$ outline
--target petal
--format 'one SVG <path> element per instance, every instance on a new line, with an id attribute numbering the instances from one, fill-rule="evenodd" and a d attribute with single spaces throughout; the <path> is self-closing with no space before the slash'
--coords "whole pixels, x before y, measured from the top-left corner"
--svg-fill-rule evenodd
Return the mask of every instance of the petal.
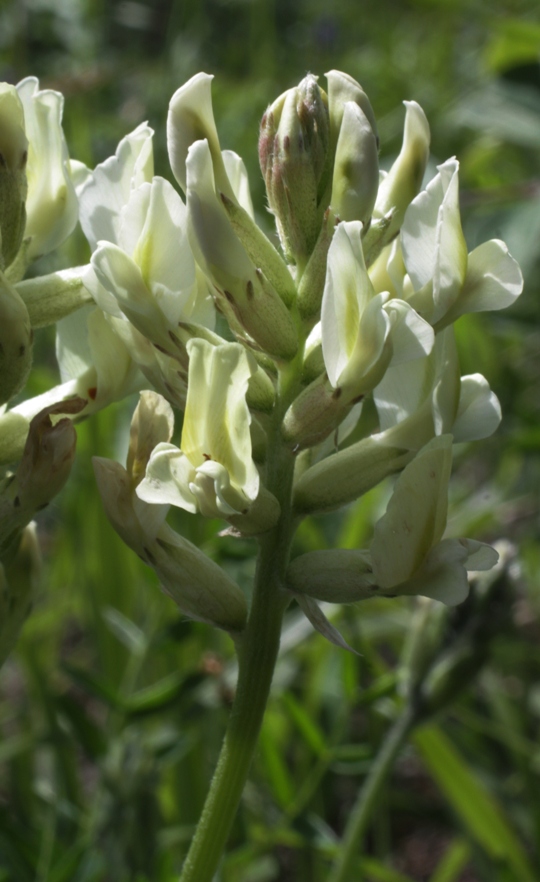
<path id="1" fill-rule="evenodd" d="M 465 564 L 466 570 L 476 572 L 490 570 L 496 565 L 499 559 L 499 553 L 491 546 L 485 543 L 474 540 L 461 538 L 459 541 L 465 548 L 468 555 Z"/>
<path id="2" fill-rule="evenodd" d="M 171 325 L 175 326 L 181 320 L 189 320 L 191 314 L 186 309 L 194 292 L 196 280 L 195 263 L 187 237 L 187 212 L 184 204 L 170 183 L 163 178 L 155 177 L 150 184 L 144 184 L 132 192 L 129 200 L 123 211 L 118 245 L 132 257 L 139 267 L 148 289 L 154 292 L 157 300 L 159 291 L 159 307 Z"/>
<path id="3" fill-rule="evenodd" d="M 233 485 L 244 492 L 248 499 L 255 500 L 259 487 L 259 476 L 252 458 L 249 411 L 245 399 L 248 381 L 255 369 L 245 350 L 238 344 L 225 344 L 214 347 L 202 339 L 192 339 L 187 346 L 190 357 L 188 391 L 182 437 L 181 447 L 195 467 L 201 466 L 205 460 L 212 460 L 224 466 Z"/>
<path id="4" fill-rule="evenodd" d="M 368 98 L 361 86 L 353 77 L 340 71 L 332 70 L 325 74 L 328 85 L 328 101 L 330 122 L 333 140 L 337 142 L 338 135 L 341 124 L 346 103 L 353 102 L 359 106 L 369 121 L 378 142 L 376 121 L 374 113 Z"/>
<path id="5" fill-rule="evenodd" d="M 373 571 L 376 582 L 382 589 L 390 589 L 411 578 L 419 569 L 433 546 L 440 540 L 446 526 L 448 485 L 452 462 L 452 436 L 445 435 L 434 439 L 425 446 L 405 469 L 397 480 L 385 514 L 376 524 L 371 549 Z"/>
<path id="6" fill-rule="evenodd" d="M 237 514 L 247 514 L 251 500 L 247 499 L 245 495 L 231 484 L 230 476 L 225 467 L 217 462 L 210 460 L 205 462 L 197 469 L 195 478 L 190 485 L 190 490 L 197 499 L 199 511 L 206 517 L 226 517 Z"/>
<path id="7" fill-rule="evenodd" d="M 379 187 L 374 214 L 375 217 L 383 217 L 393 208 L 394 212 L 388 233 L 389 239 L 393 233 L 398 231 L 403 221 L 405 210 L 420 190 L 429 154 L 430 140 L 430 131 L 428 121 L 422 108 L 414 101 L 403 101 L 406 111 L 403 140 L 401 151 Z"/>
<path id="8" fill-rule="evenodd" d="M 427 285 L 431 285 L 432 315 L 424 315 L 432 323 L 438 322 L 456 300 L 464 280 L 467 266 L 467 250 L 461 227 L 459 210 L 458 171 L 459 165 L 454 158 L 438 167 L 439 173 L 413 201 L 407 210 L 401 232 L 401 238 L 404 261 L 415 291 L 419 292 Z M 411 304 L 423 312 L 412 298 Z"/>
<path id="9" fill-rule="evenodd" d="M 80 218 L 83 231 L 93 252 L 99 240 L 109 241 L 117 244 L 121 210 L 127 204 L 131 190 L 152 179 L 153 173 L 153 156 L 152 145 L 153 131 L 146 123 L 142 123 L 132 132 L 120 141 L 115 154 L 96 167 L 79 191 Z"/>
<path id="10" fill-rule="evenodd" d="M 454 306 L 444 317 L 445 324 L 466 313 L 503 309 L 511 305 L 521 293 L 523 286 L 523 277 L 518 263 L 509 253 L 505 242 L 494 239 L 480 245 L 469 254 L 467 273 L 460 295 Z"/>
<path id="11" fill-rule="evenodd" d="M 495 432 L 502 418 L 500 405 L 496 396 L 491 390 L 485 378 L 479 374 L 475 374 L 462 377 L 461 382 L 458 411 L 452 429 L 456 442 L 478 440 L 489 436 Z"/>
<path id="12" fill-rule="evenodd" d="M 88 331 L 87 322 L 88 318 L 95 308 L 91 305 L 81 308 L 81 309 L 57 323 L 56 344 L 56 357 L 59 365 L 62 382 L 79 377 L 92 365 L 92 357 L 88 340 Z"/>
<path id="13" fill-rule="evenodd" d="M 174 430 L 174 414 L 169 403 L 164 397 L 153 391 L 146 390 L 140 393 L 139 402 L 132 418 L 130 432 L 130 438 L 127 461 L 127 470 L 133 481 L 138 483 L 143 476 L 152 451 L 160 443 L 169 443 Z"/>
<path id="14" fill-rule="evenodd" d="M 436 343 L 434 348 L 435 370 L 435 379 L 432 396 L 432 408 L 433 420 L 436 434 L 443 434 L 454 430 L 454 425 L 458 409 L 460 390 L 460 375 L 457 351 L 453 329 L 449 328 L 436 336 Z"/>
<path id="15" fill-rule="evenodd" d="M 431 430 L 433 431 L 431 415 L 431 395 L 437 376 L 437 363 L 436 354 L 434 350 L 429 356 L 407 362 L 405 367 L 397 366 L 388 368 L 382 380 L 374 390 L 374 398 L 378 413 L 381 433 L 389 430 L 414 416 L 423 408 L 431 423 Z"/>
<path id="16" fill-rule="evenodd" d="M 321 310 L 321 333 L 323 354 L 326 368 L 330 382 L 335 388 L 338 384 L 340 375 L 346 367 L 357 342 L 361 317 L 368 303 L 376 296 L 365 267 L 361 241 L 362 224 L 358 221 L 339 224 L 333 237 L 328 254 L 327 271 Z"/>
<path id="17" fill-rule="evenodd" d="M 378 153 L 376 136 L 369 121 L 361 108 L 355 103 L 350 101 L 345 104 L 335 155 L 332 186 L 331 207 L 334 213 L 343 221 L 361 221 L 366 224 L 371 217 L 375 203 L 378 187 Z"/>
<path id="18" fill-rule="evenodd" d="M 213 113 L 211 90 L 213 76 L 200 72 L 175 92 L 170 102 L 167 123 L 167 140 L 170 163 L 174 176 L 185 193 L 187 189 L 187 175 L 186 164 L 189 148 L 194 142 L 204 139 L 208 142 L 217 188 L 231 198 L 235 197 L 226 173 Z"/>
<path id="19" fill-rule="evenodd" d="M 18 84 L 17 89 L 23 105 L 25 118 L 25 127 L 29 142 L 28 162 L 27 166 L 28 194 L 26 202 L 27 221 L 25 235 L 32 238 L 29 248 L 29 256 L 36 257 L 48 253 L 57 248 L 74 229 L 78 218 L 78 201 L 70 174 L 68 152 L 61 124 L 64 100 L 61 93 L 51 90 L 39 90 L 39 81 L 34 77 L 28 77 Z"/>
<path id="20" fill-rule="evenodd" d="M 391 357 L 391 348 L 387 343 L 390 330 L 390 319 L 384 308 L 388 294 L 377 294 L 367 305 L 361 316 L 355 346 L 348 363 L 339 378 L 339 385 L 351 396 L 364 395 L 375 387 L 383 376 Z"/>
<path id="21" fill-rule="evenodd" d="M 226 172 L 235 196 L 239 204 L 248 214 L 254 220 L 254 213 L 247 171 L 243 159 L 233 151 L 229 150 L 222 150 L 222 156 Z"/>
<path id="22" fill-rule="evenodd" d="M 160 443 L 154 449 L 149 460 L 145 477 L 136 489 L 136 493 L 139 498 L 148 503 L 173 505 L 194 513 L 198 510 L 195 499 L 188 486 L 195 476 L 195 470 L 186 456 L 174 445 L 167 443 Z"/>
<path id="23" fill-rule="evenodd" d="M 396 365 L 420 358 L 429 354 L 433 348 L 435 337 L 432 327 L 418 315 L 415 310 L 402 300 L 392 299 L 385 305 L 384 309 L 391 317 L 392 322 L 391 326 L 390 337 L 392 344 L 392 358 L 391 365 Z"/>
<path id="24" fill-rule="evenodd" d="M 191 242 L 200 252 L 199 264 L 208 266 L 209 275 L 218 270 L 226 276 L 234 278 L 249 278 L 253 271 L 252 264 L 233 231 L 228 215 L 217 195 L 210 147 L 207 141 L 197 141 L 189 150 L 186 166 L 187 170 L 187 200 L 189 212 L 189 220 L 196 240 Z"/>
<path id="25" fill-rule="evenodd" d="M 168 324 L 146 284 L 139 268 L 135 262 L 116 245 L 106 242 L 100 242 L 97 249 L 92 256 L 92 266 L 99 282 L 108 292 L 116 297 L 121 310 L 139 331 L 152 341 L 166 348 L 172 347 Z"/>

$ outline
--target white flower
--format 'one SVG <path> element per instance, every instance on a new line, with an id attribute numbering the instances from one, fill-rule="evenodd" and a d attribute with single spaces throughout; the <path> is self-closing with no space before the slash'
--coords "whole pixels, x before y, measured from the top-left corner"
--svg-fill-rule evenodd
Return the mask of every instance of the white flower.
<path id="1" fill-rule="evenodd" d="M 26 204 L 27 218 L 25 236 L 31 238 L 28 255 L 33 258 L 49 253 L 58 247 L 74 229 L 78 218 L 78 203 L 71 177 L 68 152 L 61 124 L 64 100 L 61 93 L 51 90 L 39 90 L 39 81 L 34 77 L 27 77 L 16 86 L 24 109 L 25 128 L 29 143 L 27 171 L 28 193 Z"/>
<path id="2" fill-rule="evenodd" d="M 338 224 L 328 254 L 327 273 L 321 311 L 321 326 L 322 348 L 327 373 L 331 385 L 342 390 L 351 398 L 371 390 L 382 378 L 391 360 L 395 364 L 417 358 L 429 352 L 433 345 L 433 331 L 405 301 L 390 300 L 387 293 L 376 294 L 365 266 L 361 240 L 362 223 L 356 221 Z"/>
<path id="3" fill-rule="evenodd" d="M 259 475 L 252 458 L 249 411 L 245 399 L 248 381 L 256 369 L 243 347 L 234 343 L 213 346 L 202 339 L 193 339 L 187 346 L 190 357 L 188 391 L 180 449 L 171 444 L 158 444 L 151 456 L 145 478 L 137 490 L 139 497 L 148 503 L 167 503 L 211 517 L 219 517 L 246 513 L 259 493 Z"/>
<path id="4" fill-rule="evenodd" d="M 114 155 L 83 176 L 83 182 L 78 188 L 81 226 L 93 252 L 100 239 L 118 244 L 122 210 L 128 202 L 132 191 L 146 182 L 151 182 L 153 175 L 153 154 L 152 145 L 153 131 L 146 123 L 142 123 L 132 132 L 121 140 Z"/>
<path id="5" fill-rule="evenodd" d="M 380 420 L 380 432 L 372 438 L 385 446 L 419 450 L 432 436 L 452 432 L 456 441 L 477 440 L 489 436 L 496 430 L 501 418 L 500 404 L 484 377 L 479 374 L 460 377 L 453 329 L 448 328 L 436 337 L 435 345 L 431 353 L 399 367 L 390 367 L 373 393 Z"/>
<path id="6" fill-rule="evenodd" d="M 467 570 L 488 570 L 497 563 L 498 555 L 490 546 L 468 539 L 442 539 L 446 527 L 449 483 L 452 461 L 452 436 L 444 435 L 429 442 L 399 476 L 385 514 L 376 524 L 370 551 L 374 582 L 383 594 L 422 594 L 452 605 L 459 603 L 468 595 Z"/>
<path id="7" fill-rule="evenodd" d="M 85 284 L 101 308 L 117 318 L 126 317 L 139 331 L 164 350 L 174 354 L 179 323 L 191 322 L 212 327 L 215 320 L 214 308 L 204 281 L 196 271 L 196 266 L 187 236 L 186 208 L 179 196 L 170 184 L 163 178 L 155 177 L 152 182 L 131 190 L 127 204 L 120 211 L 115 242 L 100 241 L 91 259 L 92 269 L 85 278 Z"/>
<path id="8" fill-rule="evenodd" d="M 96 457 L 93 460 L 97 483 L 108 518 L 125 543 L 137 553 L 157 574 L 164 588 L 184 614 L 190 617 L 234 632 L 241 631 L 245 624 L 247 613 L 245 598 L 236 584 L 198 548 L 171 529 L 165 522 L 169 504 L 149 504 L 140 499 L 135 490 L 145 469 L 153 448 L 170 440 L 174 426 L 174 416 L 169 404 L 158 394 L 146 391 L 142 394 L 132 422 L 126 470 L 119 463 Z"/>
<path id="9" fill-rule="evenodd" d="M 390 241 L 392 237 L 401 227 L 406 209 L 420 189 L 429 156 L 430 138 L 430 130 L 424 111 L 415 101 L 405 101 L 406 113 L 402 147 L 399 154 L 388 173 L 383 175 L 378 191 L 373 216 L 380 219 L 392 211 L 391 223 L 386 231 L 386 241 Z"/>
<path id="10" fill-rule="evenodd" d="M 504 308 L 513 303 L 522 290 L 522 276 L 517 262 L 510 256 L 505 244 L 496 239 L 482 244 L 469 255 L 461 227 L 459 208 L 458 177 L 459 164 L 454 158 L 438 167 L 438 174 L 413 201 L 407 210 L 401 231 L 402 269 L 408 274 L 403 281 L 404 298 L 428 321 L 438 330 L 444 327 L 464 313 Z"/>

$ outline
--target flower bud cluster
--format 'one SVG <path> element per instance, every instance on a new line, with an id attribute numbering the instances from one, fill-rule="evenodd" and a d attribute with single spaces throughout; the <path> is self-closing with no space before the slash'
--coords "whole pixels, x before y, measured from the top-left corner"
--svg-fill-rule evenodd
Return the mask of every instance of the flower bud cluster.
<path id="1" fill-rule="evenodd" d="M 391 474 L 401 473 L 368 549 L 315 551 L 293 560 L 281 580 L 319 629 L 337 640 L 316 602 L 349 602 L 367 597 L 421 594 L 455 605 L 468 594 L 467 571 L 492 567 L 496 555 L 480 542 L 444 537 L 453 442 L 486 438 L 501 419 L 498 401 L 479 373 L 461 378 L 452 325 L 463 313 L 508 307 L 521 292 L 521 272 L 503 243 L 495 239 L 468 252 L 460 221 L 457 159 L 448 159 L 422 190 L 431 132 L 419 104 L 406 101 L 403 146 L 388 172 L 379 172 L 379 139 L 373 110 L 363 87 L 347 74 L 331 70 L 325 91 L 312 74 L 272 102 L 260 123 L 259 160 L 280 243 L 277 249 L 257 224 L 243 159 L 221 146 L 213 114 L 210 76 L 201 72 L 177 90 L 170 102 L 167 131 L 170 166 L 181 191 L 154 172 L 151 129 L 144 122 L 122 140 L 114 154 L 92 170 L 69 160 L 61 127 L 62 97 L 29 79 L 0 91 L 0 313 L 0 393 L 5 404 L 23 387 L 30 365 L 33 329 L 56 323 L 61 385 L 0 414 L 0 459 L 7 463 L 23 456 L 15 480 L 29 492 L 24 518 L 60 487 L 65 472 L 53 469 L 43 484 L 37 465 L 31 495 L 24 477 L 31 455 L 22 449 L 30 425 L 29 445 L 48 413 L 86 416 L 138 390 L 142 394 L 133 421 L 127 466 L 97 459 L 95 472 L 108 517 L 124 541 L 154 570 L 183 613 L 238 634 L 245 625 L 247 610 L 243 594 L 226 573 L 165 524 L 169 506 L 227 521 L 232 534 L 259 535 L 317 512 L 330 511 L 356 499 Z M 30 260 L 55 248 L 71 231 L 78 218 L 91 250 L 90 264 L 39 278 L 22 279 Z M 379 421 L 377 431 L 346 445 L 367 396 L 373 399 Z M 67 473 L 71 460 L 69 431 L 62 419 L 55 444 Z M 283 491 L 278 464 L 298 459 L 290 496 Z M 184 413 L 181 432 L 175 441 L 173 408 Z"/>

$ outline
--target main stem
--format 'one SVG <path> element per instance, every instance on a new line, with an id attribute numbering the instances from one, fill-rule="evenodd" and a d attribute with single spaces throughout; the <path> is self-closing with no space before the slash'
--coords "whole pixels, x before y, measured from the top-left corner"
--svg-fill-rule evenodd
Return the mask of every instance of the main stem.
<path id="1" fill-rule="evenodd" d="M 373 811 L 380 794 L 390 774 L 394 764 L 415 723 L 415 713 L 411 705 L 407 704 L 388 732 L 379 752 L 363 785 L 348 820 L 339 853 L 328 878 L 328 882 L 350 882 L 357 879 L 357 874 L 353 870 L 360 853 L 363 839 L 373 815 Z"/>
<path id="2" fill-rule="evenodd" d="M 281 439 L 280 427 L 283 414 L 294 391 L 296 366 L 292 365 L 282 378 L 268 438 L 266 486 L 277 498 L 281 507 L 281 516 L 276 526 L 261 537 L 251 609 L 239 648 L 239 672 L 235 698 L 221 752 L 204 808 L 182 870 L 180 882 L 211 882 L 218 867 L 239 804 L 255 750 L 267 702 L 279 648 L 283 614 L 289 602 L 283 586 L 283 579 L 288 560 L 292 531 L 291 505 L 294 458 Z"/>

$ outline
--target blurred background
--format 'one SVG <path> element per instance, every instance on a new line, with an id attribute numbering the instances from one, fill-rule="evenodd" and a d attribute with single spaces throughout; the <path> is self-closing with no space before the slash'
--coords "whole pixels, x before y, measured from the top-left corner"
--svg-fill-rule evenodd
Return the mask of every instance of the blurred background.
<path id="1" fill-rule="evenodd" d="M 155 130 L 155 172 L 170 178 L 165 141 L 166 110 L 172 93 L 198 70 L 214 74 L 214 107 L 222 148 L 235 149 L 246 160 L 260 224 L 270 230 L 257 158 L 258 123 L 268 103 L 307 74 L 344 69 L 364 86 L 378 119 L 382 167 L 389 166 L 400 148 L 405 98 L 421 103 L 432 129 L 432 168 L 454 154 L 461 162 L 462 216 L 469 249 L 492 237 L 504 239 L 523 268 L 526 291 L 511 311 L 462 317 L 456 326 L 463 373 L 483 372 L 501 400 L 504 419 L 494 438 L 456 450 L 449 533 L 505 542 L 506 569 L 498 575 L 493 607 L 470 604 L 447 619 L 441 651 L 466 640 L 476 663 L 457 671 L 458 682 L 424 736 L 407 745 L 375 814 L 356 879 L 370 882 L 533 882 L 540 879 L 540 544 L 540 17 L 537 0 L 407 0 L 333 0 L 331 6 L 318 0 L 113 0 L 0 0 L 0 79 L 15 83 L 29 74 L 65 94 L 64 126 L 71 156 L 93 166 L 113 153 L 119 140 L 146 118 Z M 234 673 L 232 647 L 226 635 L 181 619 L 143 564 L 123 545 L 105 519 L 93 479 L 91 454 L 124 459 L 133 399 L 99 414 L 79 427 L 78 457 L 71 481 L 38 523 L 46 563 L 43 586 L 16 651 L 0 673 L 0 882 L 174 882 L 207 790 L 228 714 Z M 360 656 L 344 653 L 326 643 L 293 609 L 288 623 L 260 747 L 220 877 L 221 882 L 323 882 L 352 804 L 399 702 L 407 638 L 414 626 L 417 603 L 412 599 L 341 608 L 333 619 Z M 389 496 L 385 484 L 339 514 L 306 520 L 297 535 L 296 550 L 364 545 Z M 247 589 L 254 567 L 255 542 L 216 538 L 221 525 L 176 512 L 174 525 L 216 559 Z M 36 366 L 25 395 L 37 394 L 57 382 L 53 334 L 41 331 L 36 344 Z M 78 230 L 60 251 L 36 268 L 41 272 L 89 260 L 86 243 Z"/>

